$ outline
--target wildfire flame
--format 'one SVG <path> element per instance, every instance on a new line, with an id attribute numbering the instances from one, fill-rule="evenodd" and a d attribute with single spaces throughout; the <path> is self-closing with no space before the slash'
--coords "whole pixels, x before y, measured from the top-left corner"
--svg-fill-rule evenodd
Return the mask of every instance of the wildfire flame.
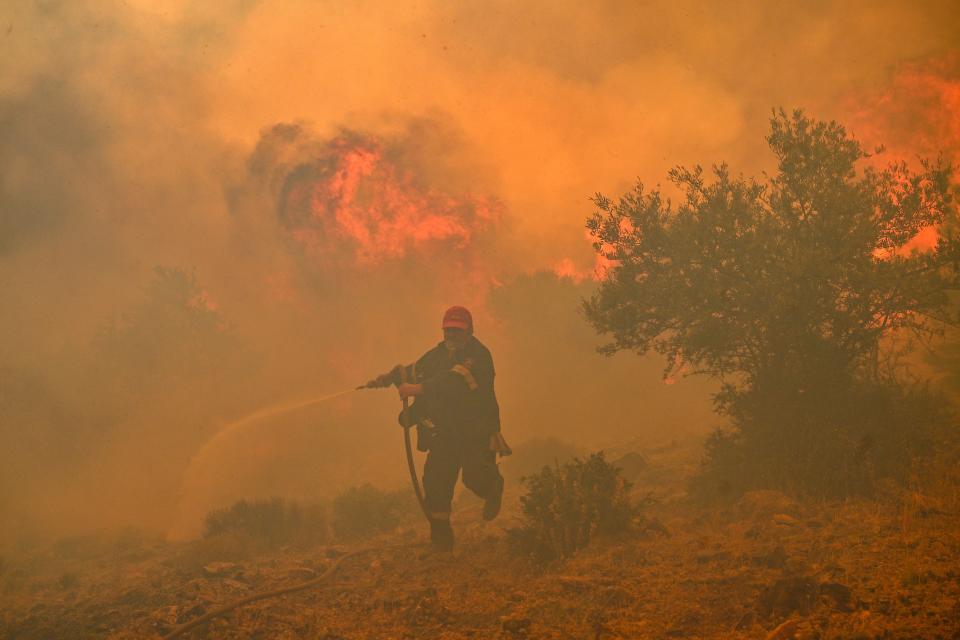
<path id="1" fill-rule="evenodd" d="M 358 265 L 370 267 L 411 254 L 432 254 L 442 250 L 464 250 L 480 235 L 495 226 L 501 215 L 501 204 L 492 197 L 470 193 L 455 193 L 430 183 L 426 175 L 402 164 L 386 143 L 371 136 L 344 134 L 330 141 L 324 150 L 313 159 L 294 168 L 287 177 L 280 196 L 279 216 L 282 224 L 292 238 L 314 256 L 334 256 L 346 250 L 353 255 Z"/>
<path id="2" fill-rule="evenodd" d="M 885 145 L 885 160 L 913 162 L 920 156 L 935 156 L 942 154 L 956 165 L 960 158 L 960 53 L 951 54 L 902 65 L 895 70 L 888 84 L 879 90 L 849 98 L 850 128 L 868 145 Z"/>
<path id="3" fill-rule="evenodd" d="M 916 163 L 919 157 L 935 158 L 941 155 L 955 167 L 960 166 L 960 54 L 952 53 L 902 65 L 894 71 L 888 84 L 879 90 L 850 97 L 848 103 L 850 129 L 862 140 L 867 149 L 883 144 L 884 150 L 874 158 L 880 165 L 892 162 Z M 913 250 L 930 251 L 935 250 L 939 235 L 938 228 L 926 227 L 896 253 L 907 255 Z M 885 257 L 889 252 L 880 251 L 874 255 Z"/>

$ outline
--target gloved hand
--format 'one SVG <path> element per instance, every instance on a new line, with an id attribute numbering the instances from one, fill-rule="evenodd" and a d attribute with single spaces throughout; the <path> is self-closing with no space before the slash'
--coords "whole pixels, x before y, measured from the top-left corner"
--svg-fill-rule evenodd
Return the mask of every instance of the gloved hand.
<path id="1" fill-rule="evenodd" d="M 367 382 L 364 386 L 368 388 L 385 388 L 390 386 L 399 382 L 400 377 L 399 372 L 401 365 L 398 365 L 389 371 Z"/>

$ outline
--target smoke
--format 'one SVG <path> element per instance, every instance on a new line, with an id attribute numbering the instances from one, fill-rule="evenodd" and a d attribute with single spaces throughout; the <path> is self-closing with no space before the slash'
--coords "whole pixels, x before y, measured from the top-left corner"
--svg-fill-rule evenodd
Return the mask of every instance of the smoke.
<path id="1" fill-rule="evenodd" d="M 197 450 L 222 427 L 267 405 L 337 391 L 416 357 L 438 339 L 438 318 L 448 304 L 468 304 L 475 312 L 479 336 L 494 351 L 506 434 L 513 441 L 554 433 L 587 445 L 709 428 L 709 385 L 661 383 L 659 361 L 594 355 L 595 338 L 575 311 L 599 266 L 582 230 L 595 191 L 618 196 L 639 177 L 654 183 L 673 164 L 727 160 L 748 174 L 769 166 L 762 139 L 771 106 L 804 106 L 820 117 L 848 118 L 851 129 L 903 153 L 955 153 L 957 11 L 951 2 L 778 5 L 756 2 L 716 8 L 670 3 L 429 3 L 229 2 L 210 9 L 186 2 L 70 3 L 46 0 L 0 9 L 0 270 L 0 516 L 19 527 L 66 529 L 130 523 L 168 529 L 181 507 L 184 471 Z M 321 497 L 360 481 L 401 482 L 393 395 L 369 392 L 276 419 L 222 446 L 195 488 L 197 509 L 255 492 Z"/>
<path id="2" fill-rule="evenodd" d="M 865 94 L 847 96 L 847 102 L 850 113 L 847 117 L 848 125 L 871 151 L 877 146 L 885 149 L 877 155 L 880 161 L 905 161 L 913 164 L 921 157 L 935 159 L 939 156 L 956 166 L 960 160 L 960 53 L 954 52 L 926 57 L 896 66 L 888 83 Z"/>

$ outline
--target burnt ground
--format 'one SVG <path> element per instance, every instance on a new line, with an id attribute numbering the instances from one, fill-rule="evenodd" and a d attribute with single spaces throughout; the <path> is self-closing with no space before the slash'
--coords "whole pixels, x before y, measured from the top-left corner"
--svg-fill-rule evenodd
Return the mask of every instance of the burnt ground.
<path id="1" fill-rule="evenodd" d="M 940 487 L 937 492 L 897 491 L 878 501 L 798 503 L 776 492 L 754 492 L 727 506 L 699 507 L 662 475 L 649 485 L 659 499 L 645 509 L 646 525 L 621 538 L 598 540 L 569 560 L 540 567 L 509 552 L 504 529 L 516 523 L 517 503 L 514 491 L 497 523 L 481 522 L 478 502 L 462 499 L 454 518 L 459 538 L 456 553 L 420 558 L 426 528 L 418 523 L 363 544 L 252 552 L 200 544 L 173 544 L 132 532 L 63 539 L 54 544 L 5 552 L 0 570 L 0 637 L 13 639 L 158 638 L 181 624 L 234 599 L 313 578 L 345 551 L 370 546 L 374 550 L 345 559 L 333 579 L 310 590 L 247 605 L 183 637 L 253 639 L 468 638 L 960 638 L 960 486 Z"/>

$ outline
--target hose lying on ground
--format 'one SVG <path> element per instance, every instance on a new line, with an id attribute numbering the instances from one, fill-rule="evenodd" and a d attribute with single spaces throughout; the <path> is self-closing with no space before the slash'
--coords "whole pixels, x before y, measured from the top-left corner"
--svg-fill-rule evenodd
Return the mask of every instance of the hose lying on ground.
<path id="1" fill-rule="evenodd" d="M 191 621 L 181 625 L 163 637 L 163 640 L 167 640 L 178 637 L 189 631 L 237 608 L 250 603 L 308 589 L 320 584 L 333 575 L 344 561 L 354 556 L 381 549 L 374 547 L 352 551 L 340 557 L 319 576 L 308 581 L 286 587 L 254 594 L 240 599 L 205 614 Z"/>

